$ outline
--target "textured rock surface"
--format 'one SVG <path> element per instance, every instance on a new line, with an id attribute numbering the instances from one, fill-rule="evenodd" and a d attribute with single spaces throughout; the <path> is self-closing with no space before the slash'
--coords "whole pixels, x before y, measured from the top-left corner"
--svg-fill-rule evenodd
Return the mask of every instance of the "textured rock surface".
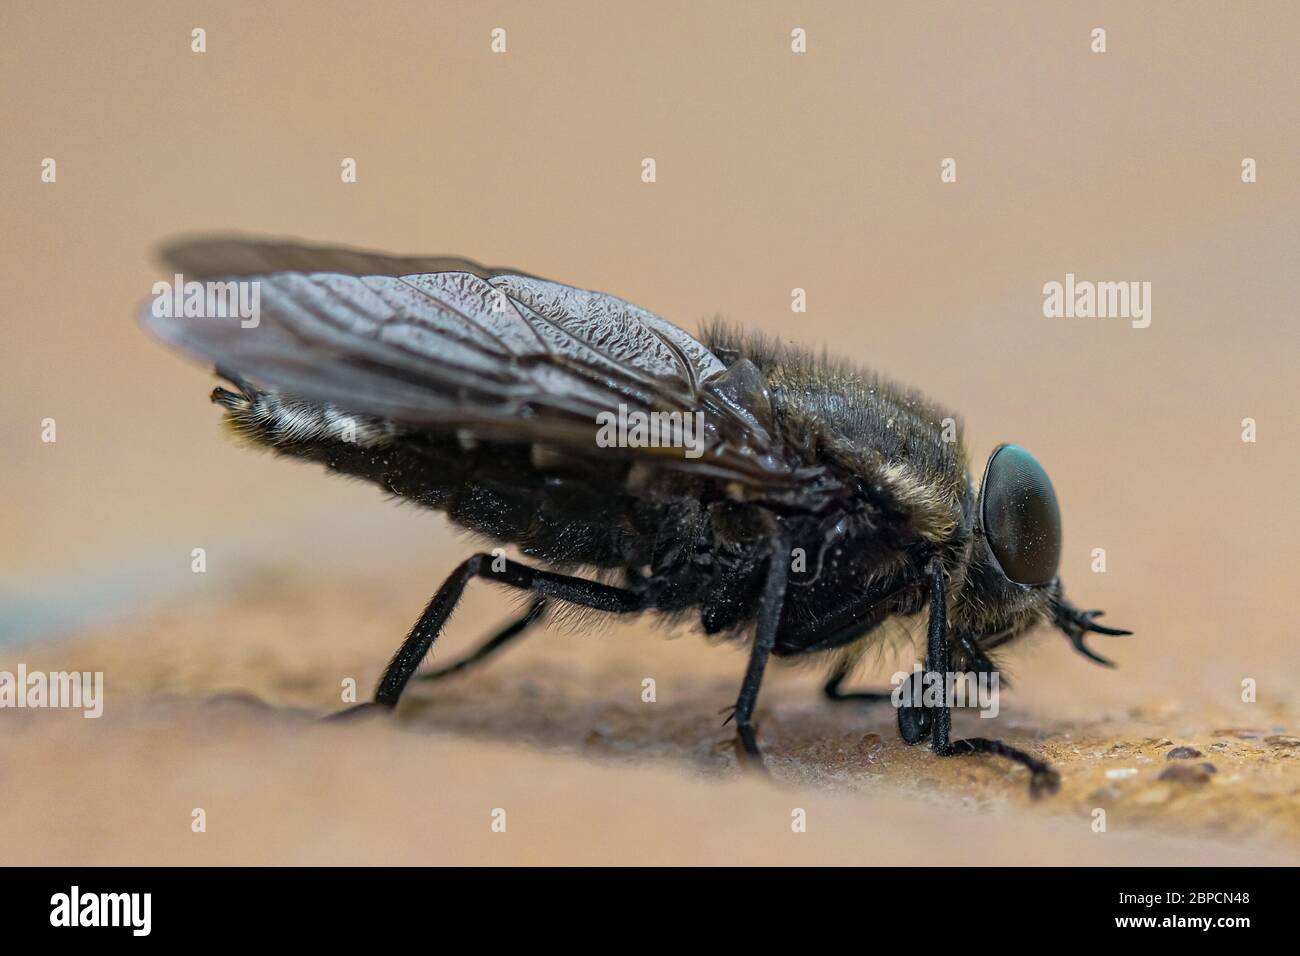
<path id="1" fill-rule="evenodd" d="M 1255 709 L 1257 728 L 1235 727 L 1228 717 L 1167 701 L 1071 721 L 1025 710 L 1009 692 L 996 722 L 960 715 L 959 732 L 996 734 L 1048 757 L 1063 773 L 1061 794 L 1031 802 L 1023 770 L 985 758 L 942 760 L 899 743 L 888 707 L 835 706 L 820 700 L 817 671 L 776 671 L 762 699 L 760 729 L 773 769 L 771 782 L 740 775 L 718 710 L 732 700 L 744 658 L 696 639 L 665 640 L 643 624 L 584 634 L 554 629 L 533 636 L 475 673 L 441 684 L 416 684 L 397 716 L 324 726 L 313 718 L 334 708 L 346 676 L 369 688 L 405 624 L 403 587 L 351 579 L 320 588 L 281 579 L 223 602 L 161 612 L 68 642 L 22 652 L 28 668 L 104 670 L 105 716 L 94 721 L 63 711 L 8 711 L 0 744 L 0 836 L 10 862 L 610 862 L 805 862 L 1254 863 L 1300 859 L 1300 759 L 1288 742 L 1292 716 Z M 488 627 L 506 609 L 501 596 L 482 588 L 456 618 L 441 660 L 472 644 L 475 623 Z M 1204 760 L 1168 760 L 1174 747 L 1194 747 Z M 495 808 L 506 810 L 507 833 L 490 832 Z M 206 811 L 207 832 L 190 832 L 193 809 Z M 807 811 L 807 833 L 791 832 L 796 807 Z M 656 681 L 656 702 L 641 701 L 644 678 Z M 1106 833 L 1093 832 L 1097 809 L 1105 810 Z M 19 657 L 6 653 L 0 667 L 12 669 Z"/>

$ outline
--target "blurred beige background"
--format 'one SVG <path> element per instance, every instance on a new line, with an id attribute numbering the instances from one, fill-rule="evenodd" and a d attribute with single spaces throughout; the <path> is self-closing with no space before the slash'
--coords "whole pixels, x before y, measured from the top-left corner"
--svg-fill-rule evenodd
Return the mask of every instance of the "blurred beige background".
<path id="1" fill-rule="evenodd" d="M 1295 62 L 1300 13 L 1294 4 L 943 4 L 259 3 L 105 5 L 9 2 L 0 7 L 2 116 L 3 469 L 0 473 L 0 650 L 112 625 L 129 641 L 132 615 L 236 593 L 262 572 L 340 589 L 389 580 L 395 621 L 408 620 L 470 546 L 436 516 L 386 503 L 380 493 L 236 447 L 219 435 L 208 375 L 145 338 L 133 316 L 159 274 L 151 249 L 174 233 L 230 230 L 348 244 L 404 254 L 457 253 L 623 296 L 689 329 L 716 312 L 781 337 L 827 347 L 921 388 L 963 413 L 975 462 L 1004 439 L 1029 446 L 1051 472 L 1065 511 L 1064 579 L 1076 601 L 1139 633 L 1094 643 L 1122 667 L 1104 673 L 1046 634 L 1011 661 L 1025 720 L 1084 720 L 1166 700 L 1202 732 L 1221 721 L 1292 733 L 1300 668 L 1291 600 L 1298 564 L 1296 358 L 1300 351 L 1300 111 Z M 1121 319 L 1044 319 L 1041 287 L 1066 276 L 1153 283 L 1153 324 L 1139 331 Z M 361 636 L 348 660 L 370 680 L 400 636 L 401 625 Z M 743 669 L 735 653 L 684 640 L 669 647 L 680 668 Z M 473 588 L 456 647 L 501 611 L 502 597 Z M 190 574 L 191 548 L 207 548 L 209 573 Z M 1242 679 L 1258 681 L 1259 704 L 1239 702 Z M 792 288 L 807 289 L 808 314 L 790 313 Z M 489 51 L 492 28 L 507 29 L 508 53 Z M 342 158 L 357 159 L 359 182 L 340 182 Z M 943 158 L 957 159 L 958 182 L 939 182 Z M 1258 161 L 1258 183 L 1241 183 L 1242 158 Z M 1092 28 L 1106 28 L 1108 52 L 1089 51 Z M 807 30 L 807 54 L 790 52 L 792 28 Z M 1241 442 L 1242 418 L 1258 420 L 1258 442 Z M 642 158 L 656 159 L 658 182 L 640 182 Z M 57 444 L 40 442 L 43 418 L 57 420 Z M 207 53 L 190 52 L 192 28 L 206 29 Z M 40 182 L 43 158 L 57 160 L 57 183 Z M 1107 573 L 1089 570 L 1095 547 L 1107 549 Z M 299 611 L 287 606 L 277 625 L 292 634 Z"/>

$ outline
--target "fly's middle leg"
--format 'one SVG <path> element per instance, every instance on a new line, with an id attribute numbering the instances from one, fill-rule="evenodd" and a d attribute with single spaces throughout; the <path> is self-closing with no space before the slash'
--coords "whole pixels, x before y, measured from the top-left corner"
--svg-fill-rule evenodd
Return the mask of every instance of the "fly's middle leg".
<path id="1" fill-rule="evenodd" d="M 764 761 L 753 722 L 753 715 L 765 667 L 775 644 L 785 597 L 788 575 L 788 535 L 774 518 L 769 518 L 772 544 L 764 586 L 760 599 L 754 645 L 733 713 L 737 734 L 738 752 L 743 762 L 757 769 L 764 768 Z"/>
<path id="2" fill-rule="evenodd" d="M 892 695 L 890 691 L 843 691 L 842 685 L 849 672 L 849 667 L 840 665 L 830 676 L 823 688 L 823 693 L 827 699 L 833 702 L 860 702 L 873 703 L 890 701 Z"/>

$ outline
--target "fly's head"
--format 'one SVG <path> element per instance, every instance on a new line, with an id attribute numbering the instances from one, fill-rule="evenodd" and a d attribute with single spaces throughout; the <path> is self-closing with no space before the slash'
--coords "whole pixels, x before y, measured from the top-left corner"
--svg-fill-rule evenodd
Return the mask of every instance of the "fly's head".
<path id="1" fill-rule="evenodd" d="M 1082 642 L 1087 632 L 1114 635 L 1131 633 L 1095 624 L 1100 611 L 1080 611 L 1066 601 L 1059 573 L 1062 540 L 1061 517 L 1055 492 L 1046 471 L 1030 453 L 1017 445 L 1005 444 L 994 450 L 986 467 L 977 502 L 970 556 L 963 586 L 952 611 L 953 633 L 975 663 L 991 650 L 1012 641 L 1040 623 L 1050 623 L 1067 635 L 1075 649 L 1097 663 L 1110 666 L 1110 662 L 1096 654 Z"/>

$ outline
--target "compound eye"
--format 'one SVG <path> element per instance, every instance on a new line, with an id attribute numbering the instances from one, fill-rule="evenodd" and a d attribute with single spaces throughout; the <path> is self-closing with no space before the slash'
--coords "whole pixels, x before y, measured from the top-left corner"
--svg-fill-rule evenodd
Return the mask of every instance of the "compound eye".
<path id="1" fill-rule="evenodd" d="M 1061 525 L 1058 503 L 1051 481 L 1038 461 L 1022 447 L 1008 444 L 997 448 L 989 460 L 981 490 L 983 527 L 995 559 L 1008 579 L 1021 585 L 1043 585 L 1054 579 L 1058 571 L 1061 547 Z"/>

